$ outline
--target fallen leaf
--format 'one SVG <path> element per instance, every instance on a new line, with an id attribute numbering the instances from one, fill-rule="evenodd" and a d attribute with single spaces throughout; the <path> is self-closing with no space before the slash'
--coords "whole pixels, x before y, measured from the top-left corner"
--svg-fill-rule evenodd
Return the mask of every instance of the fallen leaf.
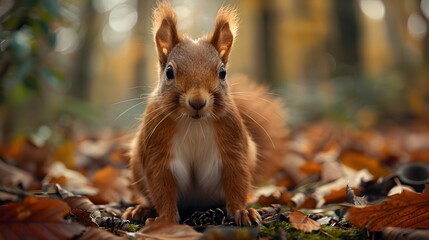
<path id="1" fill-rule="evenodd" d="M 284 191 L 281 195 L 279 200 L 280 202 L 280 204 L 285 205 L 292 207 L 294 204 L 293 205 L 292 200 L 293 194 L 286 191 Z"/>
<path id="2" fill-rule="evenodd" d="M 0 235 L 6 239 L 69 239 L 82 233 L 85 228 L 77 223 L 70 223 L 64 220 L 64 216 L 69 213 L 70 209 L 67 204 L 59 200 L 49 199 L 40 199 L 33 197 L 27 197 L 22 203 L 11 203 L 0 207 L 1 214 L 0 217 Z"/>
<path id="3" fill-rule="evenodd" d="M 49 167 L 46 175 L 42 182 L 44 183 L 57 184 L 61 185 L 61 187 L 67 190 L 72 191 L 76 194 L 95 195 L 98 191 L 96 188 L 92 187 L 86 176 L 85 176 L 79 172 L 69 169 L 61 162 L 53 162 Z"/>
<path id="4" fill-rule="evenodd" d="M 265 196 L 266 195 L 261 195 L 258 199 L 258 203 L 263 206 L 267 206 L 273 204 L 277 204 L 279 203 L 279 199 L 273 195 Z"/>
<path id="5" fill-rule="evenodd" d="M 283 187 L 279 187 L 272 185 L 268 185 L 266 186 L 259 187 L 253 191 L 252 190 L 252 194 L 249 194 L 250 198 L 248 198 L 248 204 L 253 204 L 251 203 L 257 202 L 262 205 L 278 204 L 279 200 L 281 194 L 284 189 Z"/>
<path id="6" fill-rule="evenodd" d="M 80 196 L 72 196 L 64 199 L 62 200 L 67 203 L 72 210 L 74 209 L 78 209 L 83 210 L 88 212 L 92 212 L 98 209 L 99 208 L 86 197 Z"/>
<path id="7" fill-rule="evenodd" d="M 195 231 L 194 229 L 187 225 L 177 225 L 165 224 L 164 222 L 156 221 L 144 227 L 140 232 L 136 233 L 136 236 L 141 237 L 140 239 L 147 239 L 168 240 L 194 240 L 199 239 L 203 235 Z"/>
<path id="8" fill-rule="evenodd" d="M 22 152 L 27 139 L 25 136 L 16 136 L 12 141 L 7 147 L 2 147 L 1 152 L 1 154 L 7 158 L 15 159 L 19 158 Z"/>
<path id="9" fill-rule="evenodd" d="M 317 202 L 313 195 L 309 194 L 309 196 L 308 194 L 304 201 L 301 205 L 297 206 L 299 208 L 312 209 L 316 208 Z"/>
<path id="10" fill-rule="evenodd" d="M 76 221 L 82 225 L 88 227 L 98 227 L 98 225 L 91 219 L 90 214 L 90 213 L 84 210 L 78 209 L 72 209 L 70 213 L 74 215 Z"/>
<path id="11" fill-rule="evenodd" d="M 26 189 L 27 189 L 32 185 L 35 183 L 35 179 L 27 172 L 21 169 L 15 167 L 11 165 L 9 165 L 2 161 L 0 161 L 0 186 L 2 186 L 14 188 L 20 185 Z"/>
<path id="12" fill-rule="evenodd" d="M 394 240 L 420 240 L 427 239 L 429 235 L 429 230 L 422 230 L 408 229 L 392 227 L 387 227 L 382 229 L 382 231 L 383 239 Z"/>
<path id="13" fill-rule="evenodd" d="M 332 218 L 333 217 L 325 216 L 321 218 L 316 221 L 321 225 L 327 225 L 331 222 Z"/>
<path id="14" fill-rule="evenodd" d="M 334 181 L 339 179 L 345 176 L 345 173 L 343 169 L 343 165 L 337 161 L 336 157 L 335 160 L 327 160 L 323 162 L 322 161 L 321 172 L 321 181 L 326 183 Z"/>
<path id="15" fill-rule="evenodd" d="M 242 240 L 257 239 L 258 229 L 256 228 L 249 228 L 229 227 L 213 227 L 206 230 L 201 238 L 203 240 L 209 240 L 213 239 L 220 240 Z"/>
<path id="16" fill-rule="evenodd" d="M 369 203 L 368 202 L 365 197 L 360 197 L 355 195 L 354 191 L 351 187 L 347 185 L 346 189 L 345 190 L 347 197 L 347 202 L 348 202 L 354 205 L 359 206 L 365 206 Z"/>
<path id="17" fill-rule="evenodd" d="M 51 146 L 44 144 L 39 144 L 28 137 L 18 137 L 13 140 L 13 142 L 3 151 L 6 158 L 10 158 L 16 160 L 16 166 L 28 172 L 33 176 L 38 179 L 40 179 L 44 177 L 46 173 L 45 170 L 46 166 L 48 166 L 50 162 Z"/>
<path id="18" fill-rule="evenodd" d="M 315 189 L 314 193 L 311 195 L 316 199 L 317 205 L 315 206 L 320 207 L 325 204 L 325 196 L 329 195 L 332 191 L 344 189 L 344 186 L 348 185 L 353 188 L 358 188 L 362 181 L 370 181 L 373 177 L 365 168 L 357 172 L 351 169 L 345 168 L 344 177 L 338 179 L 334 181 L 321 186 Z"/>
<path id="19" fill-rule="evenodd" d="M 62 200 L 67 203 L 71 209 L 71 213 L 75 215 L 76 217 L 76 221 L 85 226 L 91 227 L 95 227 L 98 226 L 96 223 L 90 216 L 94 211 L 98 210 L 98 207 L 93 204 L 87 197 L 79 196 L 71 196 L 64 199 Z"/>
<path id="20" fill-rule="evenodd" d="M 355 151 L 347 151 L 341 155 L 341 162 L 345 165 L 356 170 L 367 169 L 370 173 L 376 177 L 387 176 L 390 172 L 382 166 L 379 160 L 368 155 L 367 154 Z"/>
<path id="21" fill-rule="evenodd" d="M 288 188 L 292 188 L 293 184 L 293 183 L 292 179 L 286 176 L 281 177 L 283 178 L 277 179 L 277 180 L 275 185 L 279 187 L 282 187 L 288 189 Z"/>
<path id="22" fill-rule="evenodd" d="M 320 174 L 321 172 L 321 164 L 316 162 L 310 161 L 309 161 L 299 167 L 299 169 L 302 173 L 307 174 Z"/>
<path id="23" fill-rule="evenodd" d="M 313 220 L 306 215 L 300 211 L 293 211 L 289 216 L 289 220 L 293 227 L 303 232 L 307 232 L 308 233 L 314 231 L 316 231 L 320 229 L 320 224 L 317 222 Z"/>
<path id="24" fill-rule="evenodd" d="M 62 162 L 67 168 L 75 168 L 76 166 L 76 150 L 77 148 L 75 142 L 69 139 L 67 139 L 63 144 L 57 147 L 52 157 L 54 161 Z"/>
<path id="25" fill-rule="evenodd" d="M 94 187 L 98 188 L 99 192 L 96 196 L 90 196 L 90 198 L 94 203 L 99 204 L 103 204 L 111 202 L 118 202 L 122 200 L 130 200 L 132 195 L 131 191 L 129 188 L 129 179 L 127 176 L 126 172 L 112 167 L 108 166 L 96 171 L 92 179 Z"/>
<path id="26" fill-rule="evenodd" d="M 388 199 L 377 205 L 371 205 L 364 207 L 354 207 L 349 209 L 346 218 L 354 225 L 358 227 L 365 227 L 372 231 L 380 231 L 382 227 L 388 226 L 393 227 L 410 228 L 414 229 L 419 228 L 429 228 L 429 185 L 427 185 L 423 193 L 417 193 L 405 191 L 400 194 L 394 195 Z"/>
<path id="27" fill-rule="evenodd" d="M 329 195 L 324 196 L 324 204 L 337 203 L 344 202 L 347 198 L 346 189 L 345 187 L 337 190 L 338 189 L 333 189 Z"/>
<path id="28" fill-rule="evenodd" d="M 95 239 L 100 240 L 123 240 L 124 238 L 117 236 L 107 231 L 97 227 L 88 227 L 84 234 L 78 239 L 81 240 L 91 240 Z"/>

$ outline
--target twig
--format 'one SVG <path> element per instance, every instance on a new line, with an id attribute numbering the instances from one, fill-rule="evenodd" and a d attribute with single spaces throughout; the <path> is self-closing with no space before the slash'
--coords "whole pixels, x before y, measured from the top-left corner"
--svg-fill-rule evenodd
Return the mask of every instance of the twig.
<path id="1" fill-rule="evenodd" d="M 18 196 L 20 198 L 24 198 L 31 195 L 31 194 L 22 190 L 9 188 L 4 187 L 0 187 L 0 192 L 8 193 L 9 194 Z"/>
<path id="2" fill-rule="evenodd" d="M 54 198 L 59 199 L 62 197 L 56 192 L 36 191 L 27 192 L 19 189 L 10 188 L 4 187 L 0 187 L 0 192 L 8 193 L 9 194 L 18 196 L 20 198 L 24 198 L 28 196 L 34 196 L 40 198 Z"/>

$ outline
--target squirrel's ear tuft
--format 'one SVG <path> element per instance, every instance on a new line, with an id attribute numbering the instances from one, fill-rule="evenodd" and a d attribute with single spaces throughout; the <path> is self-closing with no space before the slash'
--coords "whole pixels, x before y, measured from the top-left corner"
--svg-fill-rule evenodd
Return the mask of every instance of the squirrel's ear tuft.
<path id="1" fill-rule="evenodd" d="M 175 45 L 179 43 L 180 39 L 177 30 L 177 20 L 176 15 L 170 3 L 166 1 L 160 1 L 157 5 L 153 12 L 153 31 L 158 54 L 161 67 L 165 67 L 168 56 Z"/>
<path id="2" fill-rule="evenodd" d="M 229 7 L 222 7 L 218 12 L 215 22 L 215 27 L 212 35 L 208 39 L 211 44 L 216 48 L 223 62 L 227 63 L 228 59 L 233 43 L 235 37 L 237 32 L 238 18 L 236 9 Z"/>

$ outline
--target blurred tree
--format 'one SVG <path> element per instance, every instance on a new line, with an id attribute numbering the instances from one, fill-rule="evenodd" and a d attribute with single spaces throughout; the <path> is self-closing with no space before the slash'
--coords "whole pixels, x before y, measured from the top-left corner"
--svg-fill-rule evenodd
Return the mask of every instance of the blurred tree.
<path id="1" fill-rule="evenodd" d="M 81 22 L 85 23 L 85 28 L 81 42 L 81 45 L 75 56 L 76 61 L 74 65 L 74 69 L 72 73 L 73 79 L 70 92 L 73 96 L 84 100 L 88 100 L 89 98 L 91 82 L 92 78 L 91 77 L 92 57 L 94 49 L 96 38 L 95 36 L 99 28 L 96 23 L 96 13 L 93 7 L 92 1 L 85 1 L 82 7 L 81 14 Z"/>
<path id="2" fill-rule="evenodd" d="M 359 54 L 358 50 L 359 38 L 359 30 L 357 20 L 357 11 L 356 4 L 351 4 L 350 2 L 341 0 L 335 0 L 333 7 L 334 14 L 333 15 L 333 23 L 336 23 L 338 27 L 337 31 L 339 36 L 337 41 L 335 41 L 335 46 L 331 46 L 331 51 L 336 52 L 335 57 L 337 62 L 340 62 L 348 65 L 355 66 L 359 64 Z"/>

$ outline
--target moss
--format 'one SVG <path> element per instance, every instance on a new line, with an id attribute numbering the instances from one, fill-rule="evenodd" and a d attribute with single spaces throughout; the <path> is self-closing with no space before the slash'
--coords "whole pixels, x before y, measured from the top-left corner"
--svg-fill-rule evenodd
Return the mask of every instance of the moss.
<path id="1" fill-rule="evenodd" d="M 270 239 L 279 239 L 279 228 L 283 229 L 285 233 L 285 237 L 288 239 L 324 239 L 366 239 L 365 231 L 360 229 L 355 228 L 345 229 L 338 227 L 322 226 L 321 230 L 315 232 L 309 233 L 305 233 L 298 230 L 293 227 L 290 223 L 286 222 L 282 222 L 278 223 L 275 223 L 268 226 L 262 226 L 260 229 L 259 237 L 266 237 Z"/>
<path id="2" fill-rule="evenodd" d="M 132 224 L 129 224 L 126 230 L 128 232 L 136 232 L 143 227 L 141 225 L 130 223 Z"/>

